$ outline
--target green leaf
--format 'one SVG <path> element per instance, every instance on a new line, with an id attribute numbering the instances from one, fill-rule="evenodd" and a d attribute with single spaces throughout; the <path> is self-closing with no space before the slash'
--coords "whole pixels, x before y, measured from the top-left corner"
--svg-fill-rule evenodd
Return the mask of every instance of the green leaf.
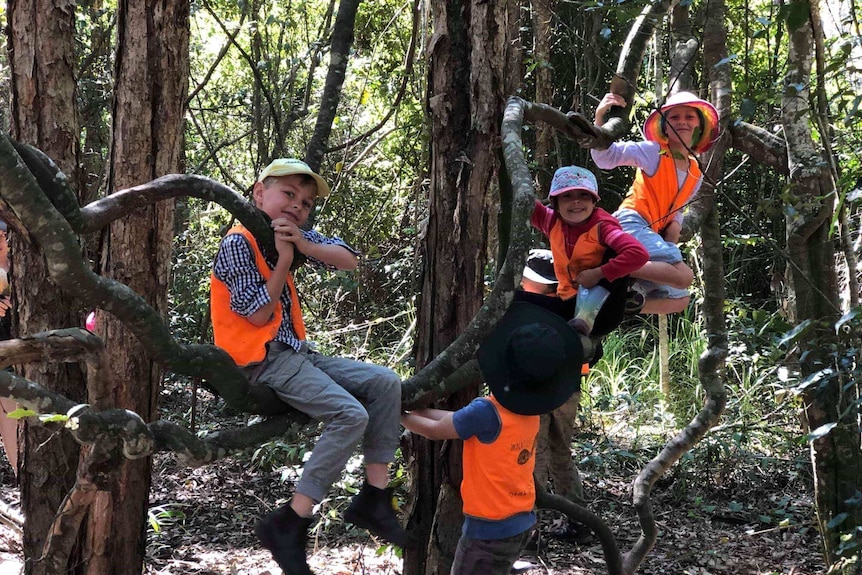
<path id="1" fill-rule="evenodd" d="M 734 61 L 738 59 L 738 54 L 732 54 L 722 59 L 714 65 L 714 68 L 717 68 L 722 65 L 727 64 Z"/>
<path id="2" fill-rule="evenodd" d="M 778 345 L 781 346 L 787 345 L 791 343 L 799 337 L 803 331 L 809 327 L 813 322 L 810 320 L 805 320 L 799 324 L 792 330 L 783 336 L 781 340 L 779 340 Z"/>
<path id="3" fill-rule="evenodd" d="M 838 320 L 835 325 L 836 332 L 840 332 L 842 326 L 853 320 L 853 319 L 857 317 L 862 309 L 857 307 L 852 309 Z"/>
<path id="4" fill-rule="evenodd" d="M 834 529 L 840 525 L 849 517 L 849 513 L 845 512 L 838 514 L 829 521 L 826 526 L 830 529 Z"/>
<path id="5" fill-rule="evenodd" d="M 31 410 L 19 407 L 13 411 L 7 414 L 7 417 L 14 419 L 21 419 L 25 417 L 35 416 L 37 413 Z"/>
<path id="6" fill-rule="evenodd" d="M 39 420 L 44 423 L 59 422 L 64 422 L 69 420 L 70 418 L 67 414 L 53 414 L 39 415 Z"/>

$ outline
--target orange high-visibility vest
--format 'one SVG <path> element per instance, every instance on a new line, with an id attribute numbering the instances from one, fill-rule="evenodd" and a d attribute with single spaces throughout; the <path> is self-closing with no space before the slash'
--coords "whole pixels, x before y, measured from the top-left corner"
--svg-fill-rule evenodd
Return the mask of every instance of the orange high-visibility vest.
<path id="1" fill-rule="evenodd" d="M 247 319 L 230 309 L 230 293 L 228 287 L 211 272 L 211 315 L 213 326 L 215 345 L 225 350 L 234 360 L 239 367 L 262 361 L 266 354 L 266 344 L 274 339 L 282 322 L 282 303 L 278 300 L 272 317 L 264 326 L 256 326 Z M 288 274 L 286 282 L 289 290 L 291 304 L 290 315 L 293 330 L 299 339 L 306 339 L 306 334 L 298 298 L 292 275 Z M 227 235 L 241 234 L 246 238 L 254 253 L 256 266 L 266 282 L 272 273 L 253 235 L 243 226 L 239 225 L 230 229 Z"/>
<path id="2" fill-rule="evenodd" d="M 597 267 L 601 264 L 606 247 L 601 244 L 599 236 L 600 228 L 600 221 L 586 232 L 579 236 L 573 248 L 571 256 L 567 255 L 565 235 L 563 229 L 563 222 L 558 218 L 552 225 L 549 235 L 549 241 L 553 259 L 555 274 L 558 281 L 557 294 L 561 299 L 567 300 L 577 295 L 577 276 L 580 271 Z"/>
<path id="3" fill-rule="evenodd" d="M 662 149 L 658 168 L 654 176 L 647 176 L 641 168 L 637 170 L 635 179 L 629 193 L 619 207 L 627 208 L 638 212 L 650 225 L 655 232 L 659 233 L 673 220 L 676 213 L 684 207 L 702 176 L 698 163 L 693 158 L 689 158 L 689 174 L 681 188 L 679 187 L 674 159 L 669 151 Z"/>
<path id="4" fill-rule="evenodd" d="M 601 222 L 606 221 L 616 222 L 615 218 L 605 212 L 599 212 L 599 217 L 594 226 L 577 238 L 570 257 L 567 253 L 565 234 L 563 230 L 563 222 L 559 217 L 554 221 L 548 235 L 550 246 L 553 256 L 555 275 L 558 281 L 557 296 L 564 300 L 577 296 L 577 276 L 583 269 L 590 269 L 600 266 L 607 248 L 600 241 Z M 581 371 L 582 375 L 588 374 L 590 370 L 589 363 L 584 363 Z"/>
<path id="5" fill-rule="evenodd" d="M 494 397 L 487 397 L 497 410 L 502 423 L 500 434 L 495 441 L 489 444 L 482 443 L 476 436 L 465 440 L 463 454 L 463 477 L 461 488 L 464 515 L 487 520 L 503 520 L 519 513 L 532 511 L 535 501 L 535 487 L 533 477 L 535 461 L 536 438 L 539 428 L 540 417 L 515 414 L 502 406 Z"/>

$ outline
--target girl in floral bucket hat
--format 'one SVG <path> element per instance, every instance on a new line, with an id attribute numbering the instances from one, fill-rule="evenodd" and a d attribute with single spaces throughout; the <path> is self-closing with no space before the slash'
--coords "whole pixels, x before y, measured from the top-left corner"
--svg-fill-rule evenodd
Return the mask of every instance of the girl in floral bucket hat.
<path id="1" fill-rule="evenodd" d="M 596 205 L 600 198 L 596 178 L 590 170 L 576 166 L 558 168 L 554 175 L 549 192 L 550 207 L 536 200 L 531 218 L 532 225 L 544 233 L 548 238 L 553 257 L 554 272 L 558 282 L 554 303 L 539 303 L 544 307 L 555 310 L 583 335 L 603 336 L 607 334 L 623 320 L 624 303 L 628 275 L 646 263 L 648 255 L 643 246 L 629 234 L 624 233 L 615 217 Z M 609 298 L 610 294 L 622 292 L 623 299 Z"/>
<path id="2" fill-rule="evenodd" d="M 689 301 L 688 289 L 693 279 L 693 271 L 684 262 L 678 244 L 683 220 L 683 210 L 695 197 L 702 182 L 702 173 L 695 156 L 710 149 L 719 135 L 719 116 L 713 105 L 689 92 L 679 92 L 670 97 L 659 109 L 652 112 L 644 125 L 645 142 L 614 142 L 605 150 L 591 149 L 591 157 L 601 169 L 608 169 L 620 166 L 633 166 L 638 169 L 629 193 L 615 213 L 624 230 L 637 238 L 649 251 L 649 262 L 631 275 L 638 280 L 634 285 L 637 298 L 644 299 L 641 313 L 674 313 L 684 310 Z M 626 107 L 626 102 L 621 96 L 610 93 L 604 96 L 596 110 L 595 125 L 602 126 L 606 112 L 613 106 Z"/>

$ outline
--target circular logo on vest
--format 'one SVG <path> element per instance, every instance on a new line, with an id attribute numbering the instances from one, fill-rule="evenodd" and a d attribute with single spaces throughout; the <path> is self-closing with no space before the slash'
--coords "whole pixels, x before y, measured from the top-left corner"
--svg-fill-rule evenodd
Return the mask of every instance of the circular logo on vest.
<path id="1" fill-rule="evenodd" d="M 526 464 L 529 460 L 531 455 L 531 450 L 524 449 L 520 451 L 516 462 L 520 465 Z"/>

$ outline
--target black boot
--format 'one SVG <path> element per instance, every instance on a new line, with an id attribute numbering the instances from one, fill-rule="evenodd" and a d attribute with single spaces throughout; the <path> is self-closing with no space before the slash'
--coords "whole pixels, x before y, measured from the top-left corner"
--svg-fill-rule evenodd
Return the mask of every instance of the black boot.
<path id="1" fill-rule="evenodd" d="M 365 529 L 399 547 L 405 547 L 408 542 L 408 534 L 399 524 L 392 503 L 392 489 L 381 489 L 365 483 L 360 491 L 352 500 L 350 505 L 344 514 L 344 520 Z"/>
<path id="2" fill-rule="evenodd" d="M 307 563 L 305 548 L 312 519 L 299 517 L 289 504 L 281 507 L 261 518 L 255 526 L 255 532 L 262 545 L 272 553 L 273 557 L 286 575 L 314 575 Z"/>

